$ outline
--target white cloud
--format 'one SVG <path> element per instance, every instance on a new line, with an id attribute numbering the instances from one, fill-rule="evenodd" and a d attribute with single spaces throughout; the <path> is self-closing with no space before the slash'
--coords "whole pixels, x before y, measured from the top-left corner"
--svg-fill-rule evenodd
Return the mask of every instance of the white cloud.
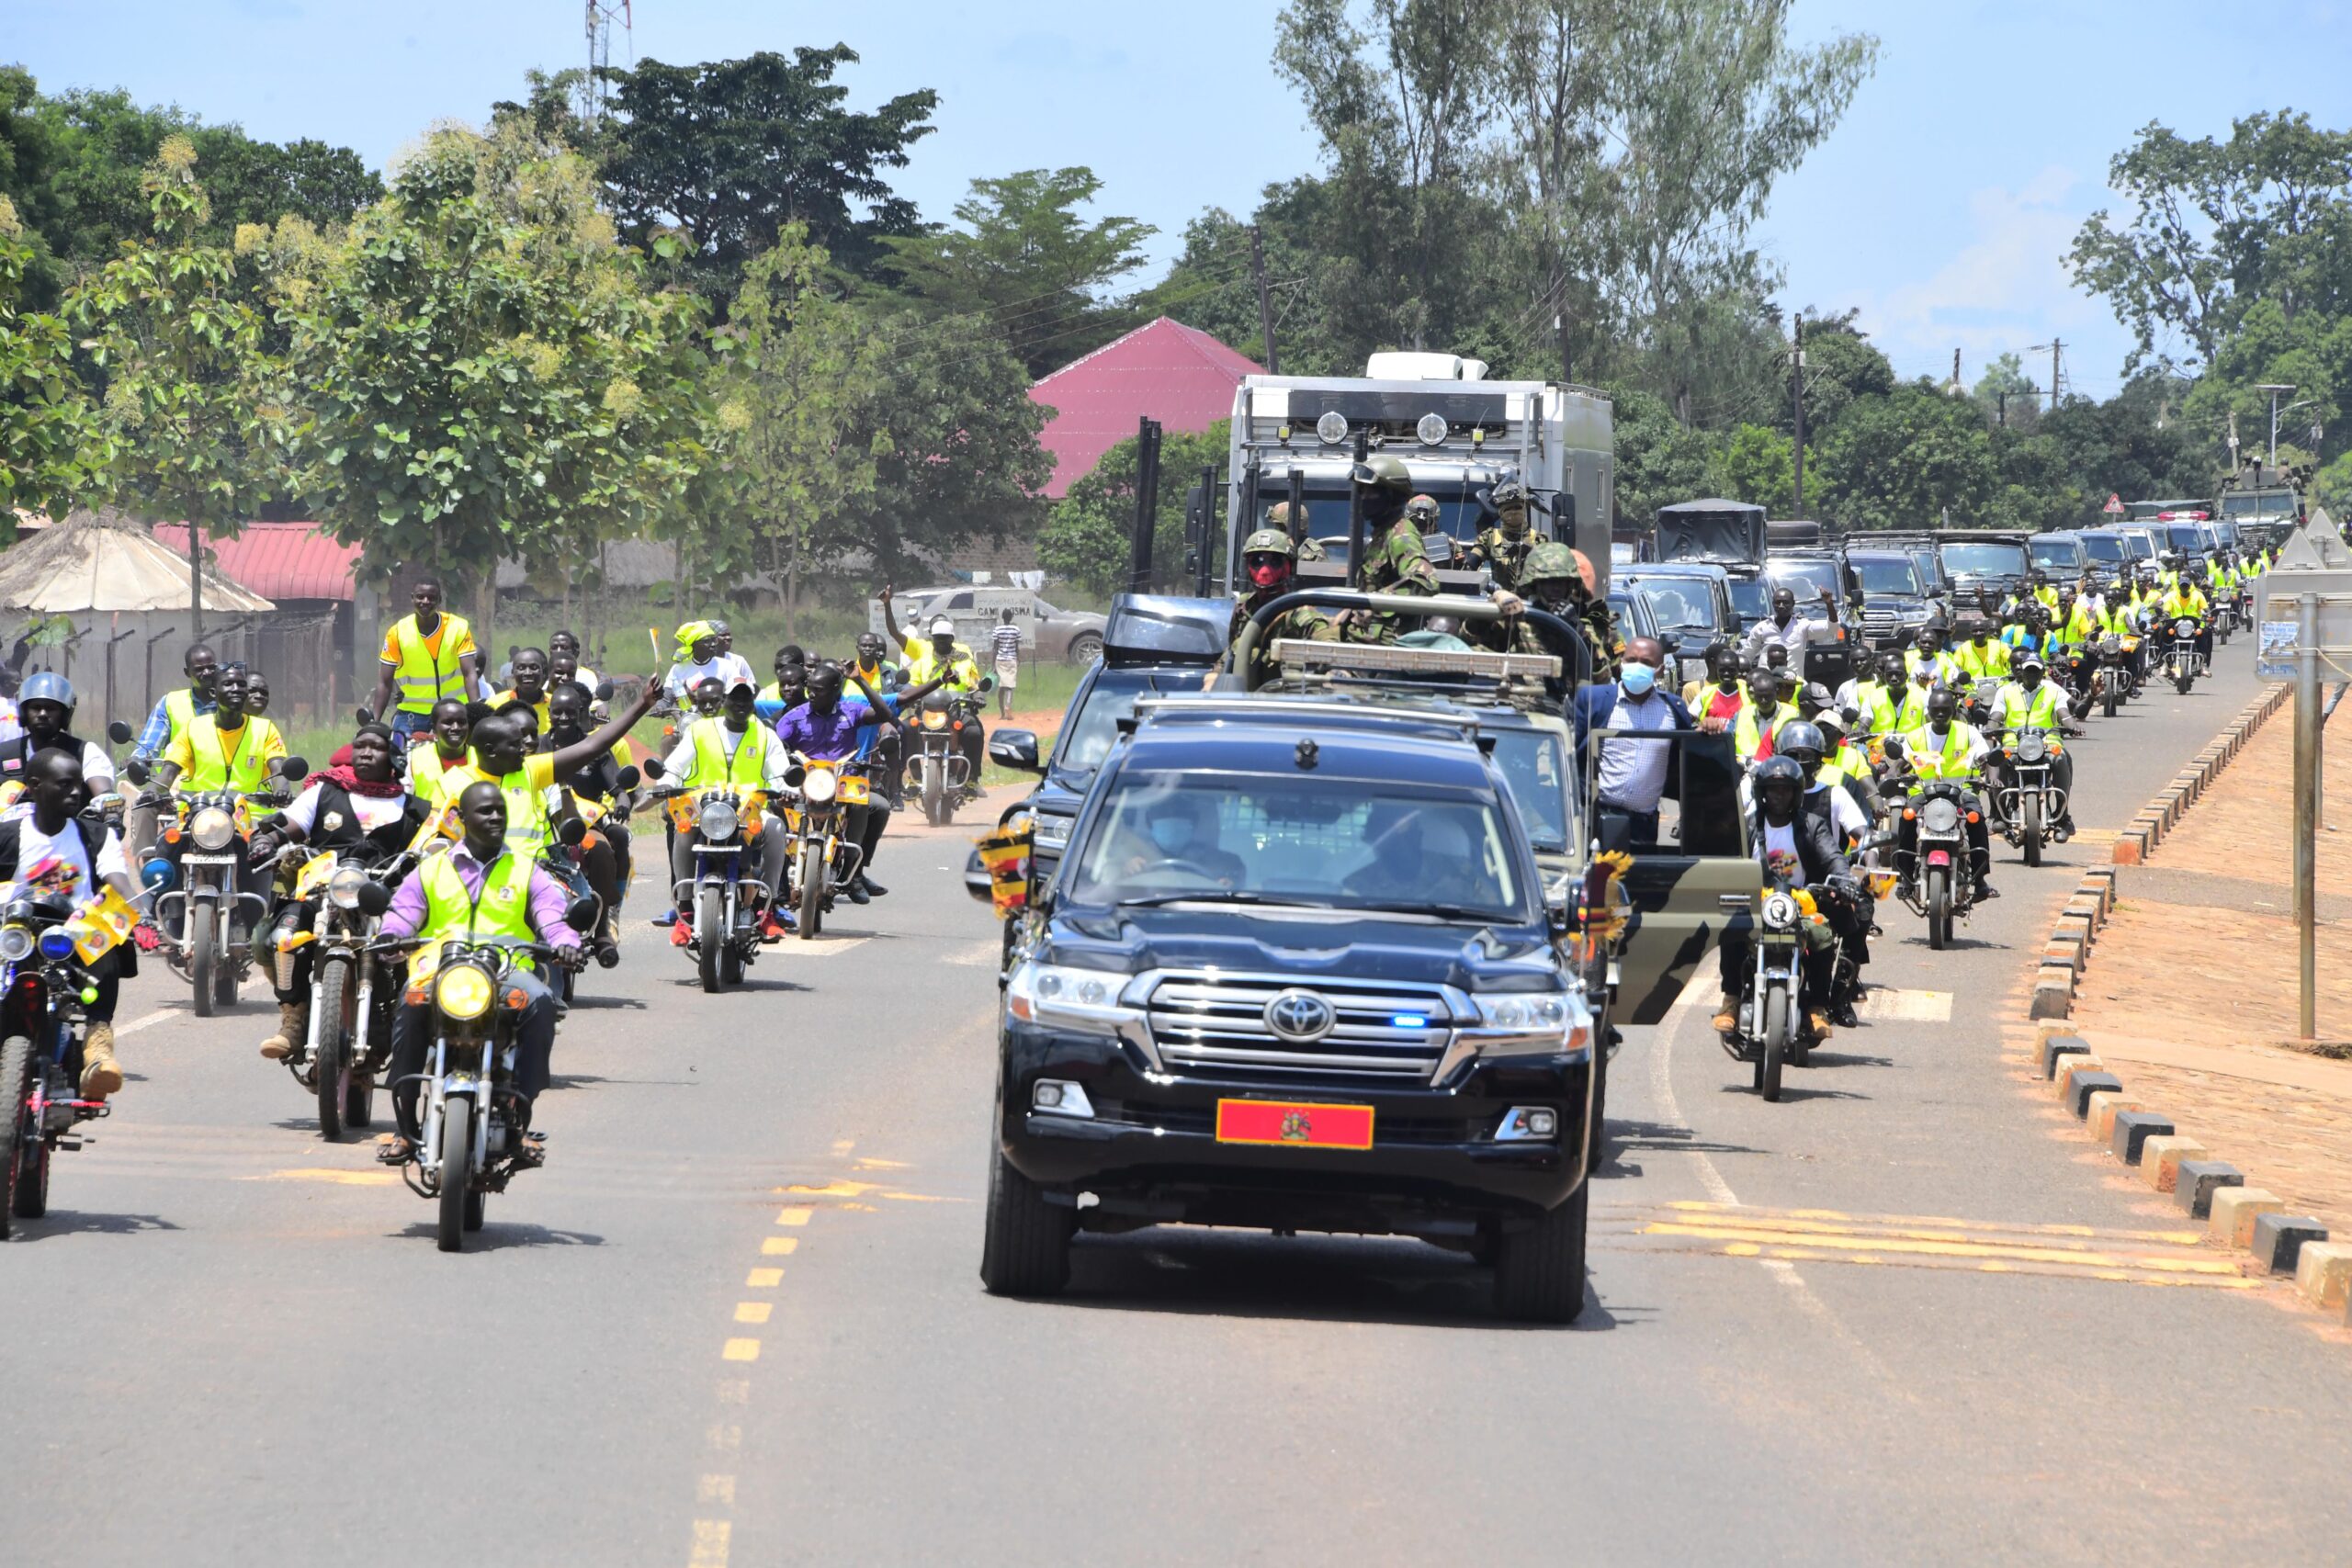
<path id="1" fill-rule="evenodd" d="M 2059 165 L 2043 167 L 2016 190 L 1990 186 L 1970 194 L 1967 243 L 1924 277 L 1860 297 L 1859 323 L 1905 375 L 1949 375 L 1952 349 L 1962 350 L 1963 378 L 1973 383 L 1990 359 L 2062 336 L 2068 342 L 2067 372 L 2070 387 L 2079 367 L 2085 392 L 2108 393 L 2128 343 L 2104 303 L 2075 289 L 2064 258 L 2085 218 L 2106 194 Z"/>

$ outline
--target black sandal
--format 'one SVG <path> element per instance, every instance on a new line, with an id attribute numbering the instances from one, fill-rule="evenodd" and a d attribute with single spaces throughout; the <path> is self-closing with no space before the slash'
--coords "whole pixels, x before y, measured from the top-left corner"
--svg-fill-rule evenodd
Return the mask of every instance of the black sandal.
<path id="1" fill-rule="evenodd" d="M 404 1165 L 416 1157 L 416 1143 L 402 1134 L 388 1134 L 379 1146 L 377 1156 L 379 1162 L 391 1166 Z"/>

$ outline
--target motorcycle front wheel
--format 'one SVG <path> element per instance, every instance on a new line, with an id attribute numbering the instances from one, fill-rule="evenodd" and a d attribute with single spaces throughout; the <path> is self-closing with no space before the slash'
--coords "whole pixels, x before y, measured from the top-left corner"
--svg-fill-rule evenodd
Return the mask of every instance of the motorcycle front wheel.
<path id="1" fill-rule="evenodd" d="M 1925 901 L 1928 911 L 1928 938 L 1931 950 L 1940 951 L 1949 944 L 1951 934 L 1951 895 L 1949 871 L 1938 866 L 1926 873 Z"/>
<path id="2" fill-rule="evenodd" d="M 328 1142 L 339 1141 L 345 1129 L 345 1115 L 350 1094 L 356 1032 L 346 1020 L 352 995 L 350 961 L 333 957 L 319 965 L 312 1003 L 317 1022 L 318 1050 L 312 1065 L 321 1134 Z"/>
<path id="3" fill-rule="evenodd" d="M 193 988 L 195 1015 L 203 1019 L 213 1016 L 216 1007 L 216 972 L 226 957 L 217 950 L 219 926 L 217 907 L 211 900 L 191 901 L 188 908 L 190 946 L 189 975 Z"/>
<path id="4" fill-rule="evenodd" d="M 461 1096 L 448 1100 L 444 1106 L 441 1134 L 436 1242 L 440 1252 L 457 1252 L 462 1249 L 469 1196 L 472 1101 Z"/>
<path id="5" fill-rule="evenodd" d="M 927 821 L 933 826 L 945 826 L 944 807 L 946 794 L 944 781 L 945 772 L 944 757 L 927 756 L 922 761 L 922 801 Z"/>
<path id="6" fill-rule="evenodd" d="M 1767 1102 L 1778 1102 L 1781 1092 L 1782 1070 L 1790 1042 L 1790 997 L 1786 989 L 1776 986 L 1766 991 L 1760 1040 L 1761 1060 L 1759 1091 Z"/>
<path id="7" fill-rule="evenodd" d="M 823 835 L 812 833 L 804 842 L 799 862 L 797 891 L 798 897 L 797 934 L 801 940 L 812 940 L 818 935 L 822 917 L 824 897 L 830 871 Z"/>
<path id="8" fill-rule="evenodd" d="M 724 927 L 723 891 L 715 886 L 701 889 L 697 901 L 695 930 L 698 950 L 698 971 L 703 989 L 713 994 L 722 987 L 720 955 L 731 939 L 731 933 Z"/>
<path id="9" fill-rule="evenodd" d="M 2044 835 L 2043 801 L 2039 790 L 2027 791 L 2021 805 L 2021 833 L 2024 862 L 2030 867 L 2038 867 L 2041 864 Z"/>
<path id="10" fill-rule="evenodd" d="M 45 1210 L 46 1164 L 28 1173 L 25 1156 L 41 1144 L 40 1128 L 28 1126 L 27 1101 L 36 1065 L 31 1039 L 18 1034 L 0 1043 L 0 1096 L 5 1096 L 6 1124 L 0 1124 L 0 1181 L 6 1186 L 6 1202 L 0 1205 L 0 1237 L 7 1236 L 11 1216 L 36 1217 Z M 38 1200 L 26 1191 L 25 1179 L 28 1174 L 37 1175 L 40 1186 Z M 27 1214 L 23 1205 L 38 1201 L 40 1207 Z"/>

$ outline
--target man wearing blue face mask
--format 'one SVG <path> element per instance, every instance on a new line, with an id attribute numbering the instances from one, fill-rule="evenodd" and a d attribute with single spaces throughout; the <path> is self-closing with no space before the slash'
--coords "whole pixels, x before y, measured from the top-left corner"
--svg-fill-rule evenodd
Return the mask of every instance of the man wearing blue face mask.
<path id="1" fill-rule="evenodd" d="M 1248 868 L 1238 856 L 1217 846 L 1215 804 L 1204 790 L 1178 787 L 1159 792 L 1143 807 L 1140 837 L 1122 823 L 1124 874 L 1133 875 L 1155 864 L 1179 869 L 1228 887 L 1241 881 Z"/>
<path id="2" fill-rule="evenodd" d="M 1578 753 L 1582 755 L 1590 730 L 1639 731 L 1692 730 L 1698 726 L 1679 696 L 1657 685 L 1666 656 L 1658 640 L 1641 637 L 1626 644 L 1617 681 L 1579 689 L 1571 708 Z M 1602 815 L 1600 840 L 1607 847 L 1656 848 L 1659 841 L 1659 809 L 1671 769 L 1673 746 L 1619 736 L 1602 740 L 1598 752 L 1598 795 Z"/>

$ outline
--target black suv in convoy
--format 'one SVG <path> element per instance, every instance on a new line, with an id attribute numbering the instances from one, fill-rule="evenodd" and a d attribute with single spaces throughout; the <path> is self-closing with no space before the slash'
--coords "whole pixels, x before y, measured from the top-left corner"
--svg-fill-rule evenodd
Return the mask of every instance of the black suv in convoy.
<path id="1" fill-rule="evenodd" d="M 1595 1039 L 1592 1010 L 1561 943 L 1567 912 L 1547 901 L 1532 843 L 1476 717 L 1262 694 L 1148 700 L 1099 768 L 1057 874 L 1024 922 L 1005 993 L 982 1280 L 996 1293 L 1049 1294 L 1065 1284 L 1073 1235 L 1175 1223 L 1413 1235 L 1494 1260 L 1498 1307 L 1510 1316 L 1564 1323 L 1581 1310 Z"/>
<path id="2" fill-rule="evenodd" d="M 1861 632 L 1866 641 L 1874 647 L 1892 647 L 1902 631 L 1914 632 L 1928 623 L 1938 609 L 1913 554 L 1901 548 L 1867 548 L 1849 546 L 1845 552 L 1846 564 L 1860 595 Z"/>

